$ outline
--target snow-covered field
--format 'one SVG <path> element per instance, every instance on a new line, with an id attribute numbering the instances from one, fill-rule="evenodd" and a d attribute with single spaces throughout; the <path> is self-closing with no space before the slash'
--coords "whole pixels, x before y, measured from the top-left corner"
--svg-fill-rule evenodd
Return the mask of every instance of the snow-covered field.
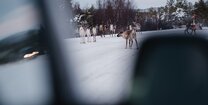
<path id="1" fill-rule="evenodd" d="M 79 44 L 80 40 L 79 38 L 69 39 L 66 40 L 66 45 L 68 45 L 70 49 L 68 50 L 71 57 L 70 60 L 71 64 L 75 66 L 73 70 L 76 78 L 76 86 L 78 94 L 78 97 L 84 101 L 91 102 L 89 103 L 94 102 L 98 104 L 105 103 L 110 103 L 112 104 L 127 96 L 129 90 L 131 75 L 133 67 L 133 64 L 136 57 L 136 51 L 137 51 L 135 43 L 132 49 L 125 49 L 125 40 L 122 38 L 106 36 L 107 37 L 103 38 L 97 37 L 97 42 L 95 43 Z"/>

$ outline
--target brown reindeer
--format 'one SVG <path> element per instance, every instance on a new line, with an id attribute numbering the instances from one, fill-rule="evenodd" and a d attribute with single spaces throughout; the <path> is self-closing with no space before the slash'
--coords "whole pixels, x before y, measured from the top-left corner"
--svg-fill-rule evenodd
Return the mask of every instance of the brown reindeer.
<path id="1" fill-rule="evenodd" d="M 136 30 L 132 29 L 133 30 L 129 30 L 122 32 L 121 32 L 116 36 L 118 37 L 122 36 L 125 40 L 126 38 L 126 47 L 125 47 L 127 50 L 127 46 L 129 42 L 129 48 L 132 48 L 133 42 L 133 40 L 135 40 L 137 48 L 138 50 L 138 42 L 136 36 Z"/>

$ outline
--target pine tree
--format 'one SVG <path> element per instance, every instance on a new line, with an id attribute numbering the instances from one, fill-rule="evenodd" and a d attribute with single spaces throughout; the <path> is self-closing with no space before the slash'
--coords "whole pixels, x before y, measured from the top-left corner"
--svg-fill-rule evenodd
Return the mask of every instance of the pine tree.
<path id="1" fill-rule="evenodd" d="M 195 6 L 194 14 L 196 14 L 198 20 L 201 21 L 208 21 L 208 13 L 207 15 L 208 11 L 208 8 L 205 2 L 203 1 L 205 0 L 199 0 L 199 2 L 196 2 L 194 8 Z"/>

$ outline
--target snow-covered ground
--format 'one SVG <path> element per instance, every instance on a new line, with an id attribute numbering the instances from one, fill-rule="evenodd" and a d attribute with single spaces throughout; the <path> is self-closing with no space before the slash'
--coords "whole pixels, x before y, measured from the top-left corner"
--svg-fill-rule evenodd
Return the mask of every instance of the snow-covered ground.
<path id="1" fill-rule="evenodd" d="M 81 100 L 92 103 L 100 104 L 102 103 L 111 104 L 115 103 L 123 98 L 127 97 L 130 86 L 131 75 L 133 67 L 133 64 L 136 57 L 136 53 L 135 52 L 137 51 L 135 43 L 132 49 L 125 49 L 125 40 L 122 38 L 106 36 L 105 38 L 97 37 L 97 42 L 95 43 L 80 44 L 80 40 L 79 38 L 69 39 L 66 40 L 66 45 L 68 45 L 69 51 L 68 49 L 71 58 L 70 59 L 71 64 L 74 65 L 74 69 L 73 69 L 75 77 L 78 77 L 75 79 L 77 84 L 75 84 L 77 89 L 78 96 Z"/>

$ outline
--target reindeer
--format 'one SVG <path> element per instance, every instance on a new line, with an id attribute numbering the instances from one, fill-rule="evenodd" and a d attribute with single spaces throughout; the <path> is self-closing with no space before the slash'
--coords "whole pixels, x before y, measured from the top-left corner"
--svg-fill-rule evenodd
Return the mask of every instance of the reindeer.
<path id="1" fill-rule="evenodd" d="M 93 27 L 92 30 L 93 38 L 93 42 L 96 42 L 97 28 L 95 27 Z"/>
<path id="2" fill-rule="evenodd" d="M 191 34 L 192 36 L 193 32 L 195 36 L 196 32 L 196 24 L 193 22 L 188 22 L 186 25 L 186 29 L 184 31 L 185 34 Z M 189 33 L 189 30 L 191 30 L 191 33 Z"/>
<path id="3" fill-rule="evenodd" d="M 104 29 L 103 25 L 100 25 L 99 28 L 99 32 L 102 38 L 104 36 L 105 37 L 104 33 Z"/>
<path id="4" fill-rule="evenodd" d="M 80 43 L 83 44 L 85 43 L 85 37 L 86 33 L 84 28 L 83 27 L 82 25 L 79 29 L 80 39 L 81 40 Z"/>
<path id="5" fill-rule="evenodd" d="M 114 27 L 113 24 L 110 24 L 110 33 L 113 38 L 114 31 Z"/>
<path id="6" fill-rule="evenodd" d="M 116 32 L 116 25 L 114 25 L 113 30 L 114 35 Z"/>
<path id="7" fill-rule="evenodd" d="M 136 31 L 137 32 L 138 32 L 142 34 L 141 27 L 141 25 L 139 23 L 133 22 L 133 25 L 136 27 L 134 27 Z"/>
<path id="8" fill-rule="evenodd" d="M 87 38 L 87 42 L 91 42 L 91 33 L 90 28 L 89 26 L 86 30 Z"/>
<path id="9" fill-rule="evenodd" d="M 133 42 L 133 40 L 135 40 L 137 48 L 138 50 L 138 42 L 136 36 L 136 30 L 134 29 L 130 30 L 129 30 L 122 32 L 121 32 L 116 36 L 118 37 L 122 36 L 126 41 L 126 45 L 125 49 L 127 49 L 127 46 L 129 42 L 129 48 L 132 48 Z"/>

